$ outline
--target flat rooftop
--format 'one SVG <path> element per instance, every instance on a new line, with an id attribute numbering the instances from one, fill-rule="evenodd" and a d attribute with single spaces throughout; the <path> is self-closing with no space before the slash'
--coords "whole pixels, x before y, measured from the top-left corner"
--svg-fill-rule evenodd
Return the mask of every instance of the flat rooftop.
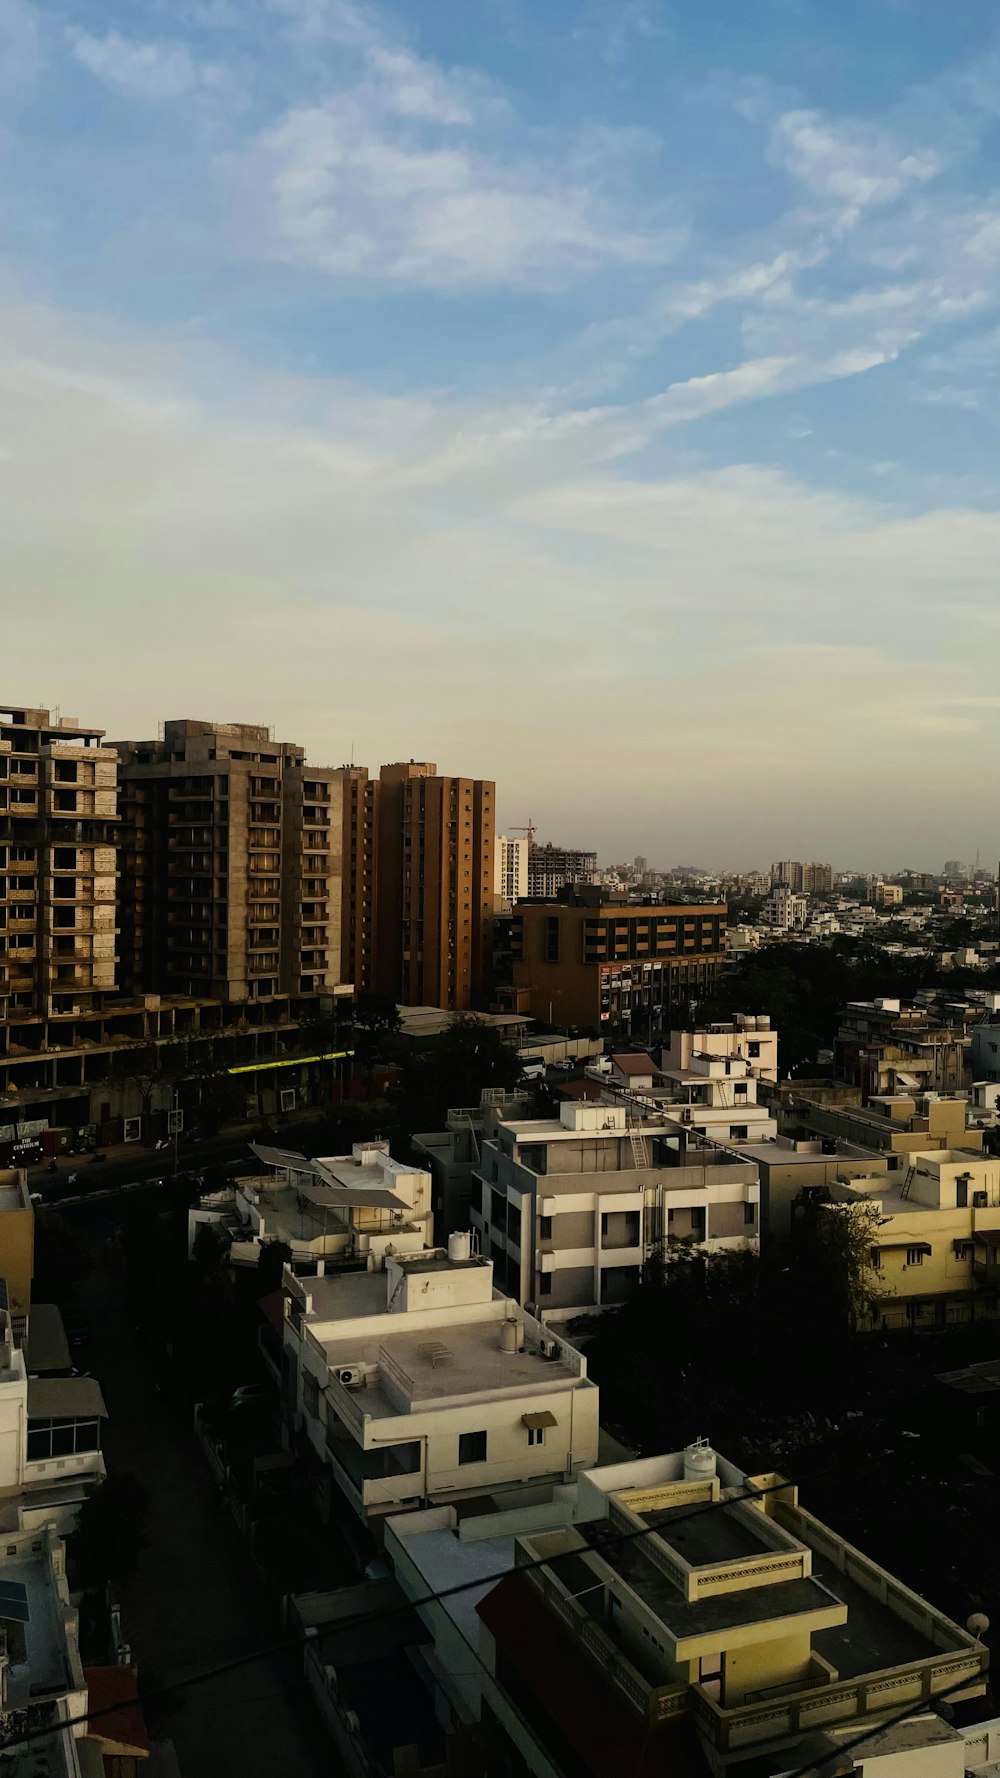
<path id="1" fill-rule="evenodd" d="M 6 1169 L 0 1172 L 0 1213 L 21 1210 L 27 1207 L 29 1202 L 26 1192 L 22 1187 L 19 1173 L 15 1170 Z"/>
<path id="2" fill-rule="evenodd" d="M 21 1695 L 26 1691 L 33 1697 L 66 1689 L 70 1682 L 65 1636 L 60 1609 L 46 1555 L 40 1554 L 4 1560 L 0 1573 L 2 1582 L 24 1585 L 27 1596 L 28 1622 L 22 1626 L 24 1641 L 24 1658 L 20 1661 L 15 1658 L 20 1652 L 17 1635 L 11 1637 L 11 1676 Z"/>
<path id="3" fill-rule="evenodd" d="M 755 1534 L 753 1526 L 737 1513 L 724 1509 L 699 1512 L 686 1505 L 640 1514 L 646 1524 L 655 1527 L 672 1549 L 693 1567 L 698 1567 L 762 1555 L 772 1547 Z"/>
<path id="4" fill-rule="evenodd" d="M 333 1369 L 360 1361 L 375 1365 L 383 1351 L 394 1368 L 394 1381 L 403 1388 L 413 1408 L 464 1395 L 485 1394 L 499 1390 L 523 1393 L 550 1392 L 554 1387 L 578 1381 L 578 1369 L 561 1358 L 547 1360 L 537 1351 L 505 1352 L 500 1347 L 501 1319 L 394 1332 L 381 1327 L 368 1338 L 325 1341 L 326 1362 Z M 390 1394 L 379 1378 L 353 1394 L 360 1409 L 372 1418 L 397 1416 L 401 1411 L 396 1393 Z"/>
<path id="5" fill-rule="evenodd" d="M 885 1159 L 882 1151 L 866 1149 L 860 1146 L 841 1141 L 837 1142 L 835 1151 L 821 1153 L 818 1149 L 811 1152 L 794 1149 L 775 1140 L 756 1143 L 740 1141 L 729 1145 L 739 1154 L 758 1164 L 762 1162 L 772 1165 L 791 1166 L 845 1160 L 879 1163 Z"/>

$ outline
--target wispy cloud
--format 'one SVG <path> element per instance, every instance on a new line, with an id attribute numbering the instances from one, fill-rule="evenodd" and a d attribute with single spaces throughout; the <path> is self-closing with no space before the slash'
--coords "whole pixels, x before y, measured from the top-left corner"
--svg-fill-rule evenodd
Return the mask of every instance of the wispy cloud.
<path id="1" fill-rule="evenodd" d="M 910 186 L 925 184 L 937 175 L 941 167 L 937 155 L 929 149 L 904 149 L 887 134 L 855 120 L 832 120 L 817 111 L 801 109 L 787 112 L 777 120 L 771 136 L 770 153 L 775 164 L 784 168 L 812 195 L 843 206 L 842 224 L 855 220 L 864 210 L 891 204 Z"/>
<path id="2" fill-rule="evenodd" d="M 130 40 L 113 31 L 102 37 L 95 37 L 81 30 L 70 29 L 69 39 L 77 60 L 107 86 L 129 98 L 157 102 L 177 101 L 200 89 L 221 89 L 229 86 L 229 78 L 223 66 L 199 61 L 183 42 Z"/>

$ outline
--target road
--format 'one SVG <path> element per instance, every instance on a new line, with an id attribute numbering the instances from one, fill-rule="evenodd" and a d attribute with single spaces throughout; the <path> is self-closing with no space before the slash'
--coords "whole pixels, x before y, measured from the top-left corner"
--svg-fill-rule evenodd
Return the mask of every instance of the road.
<path id="1" fill-rule="evenodd" d="M 140 1341 L 120 1302 L 120 1275 L 102 1261 L 83 1284 L 80 1296 L 94 1327 L 85 1358 L 101 1382 L 109 1414 L 102 1439 L 110 1473 L 132 1472 L 144 1483 L 152 1499 L 147 1545 L 135 1581 L 121 1590 L 122 1616 L 145 1690 L 279 1639 L 281 1631 L 249 1555 L 227 1511 L 219 1504 L 183 1409 L 154 1390 Z M 198 1686 L 150 1711 L 152 1730 L 173 1740 L 184 1778 L 216 1778 L 221 1771 L 239 1772 L 242 1778 L 273 1778 L 274 1773 L 295 1773 L 297 1778 L 340 1778 L 342 1769 L 301 1678 L 300 1656 L 282 1653 Z"/>

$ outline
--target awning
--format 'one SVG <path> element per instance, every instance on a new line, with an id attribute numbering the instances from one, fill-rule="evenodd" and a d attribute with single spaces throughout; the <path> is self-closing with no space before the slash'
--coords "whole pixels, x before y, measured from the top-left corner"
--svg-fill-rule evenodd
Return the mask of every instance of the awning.
<path id="1" fill-rule="evenodd" d="M 69 1371 L 73 1363 L 60 1311 L 55 1304 L 37 1303 L 31 1306 L 28 1323 L 26 1358 L 29 1375 L 47 1372 Z"/>
<path id="2" fill-rule="evenodd" d="M 90 1419 L 107 1417 L 107 1412 L 100 1387 L 96 1379 L 85 1377 L 72 1378 L 29 1378 L 27 1393 L 27 1413 L 29 1419 Z"/>
<path id="3" fill-rule="evenodd" d="M 993 1249 L 1000 1247 L 1000 1229 L 976 1229 L 971 1237 L 977 1242 L 981 1242 Z"/>
<path id="4" fill-rule="evenodd" d="M 307 1169 L 310 1164 L 304 1155 L 295 1151 L 285 1151 L 274 1147 L 261 1144 L 250 1144 L 251 1150 L 265 1165 L 276 1167 L 294 1168 L 300 1165 Z"/>
<path id="5" fill-rule="evenodd" d="M 542 1429 L 557 1426 L 557 1421 L 552 1411 L 546 1410 L 537 1412 L 526 1413 L 521 1416 L 521 1424 L 531 1430 Z"/>
<path id="6" fill-rule="evenodd" d="M 932 1253 L 932 1246 L 925 1242 L 910 1240 L 875 1240 L 871 1244 L 876 1251 L 910 1250 L 928 1255 Z"/>

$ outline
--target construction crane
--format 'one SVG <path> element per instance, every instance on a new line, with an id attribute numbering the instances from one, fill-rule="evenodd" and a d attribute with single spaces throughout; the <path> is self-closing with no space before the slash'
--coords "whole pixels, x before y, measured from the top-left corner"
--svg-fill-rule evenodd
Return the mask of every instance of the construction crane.
<path id="1" fill-rule="evenodd" d="M 527 835 L 529 849 L 534 843 L 535 835 L 537 830 L 530 816 L 526 826 L 510 827 L 507 831 L 512 834 L 523 833 Z"/>

